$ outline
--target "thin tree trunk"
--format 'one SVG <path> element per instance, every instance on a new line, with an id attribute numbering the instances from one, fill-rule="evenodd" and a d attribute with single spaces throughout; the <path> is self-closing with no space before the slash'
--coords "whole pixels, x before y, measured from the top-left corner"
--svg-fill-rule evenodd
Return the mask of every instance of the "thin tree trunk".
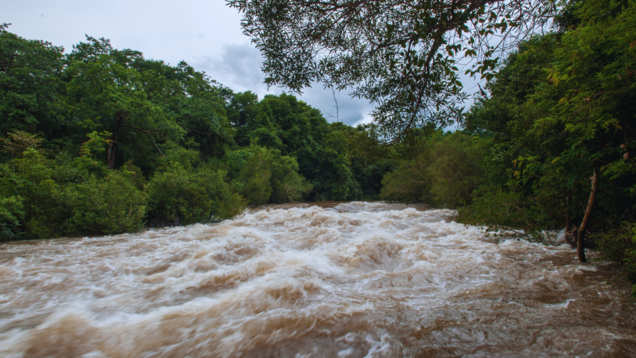
<path id="1" fill-rule="evenodd" d="M 590 196 L 588 202 L 584 217 L 582 222 L 578 230 L 577 241 L 577 250 L 579 261 L 580 263 L 586 262 L 586 259 L 584 249 L 584 245 L 587 228 L 588 223 L 592 212 L 592 208 L 595 202 L 595 199 L 598 187 L 599 175 L 598 169 L 594 168 L 592 179 Z"/>
<path id="2" fill-rule="evenodd" d="M 118 138 L 118 132 L 121 126 L 124 117 L 120 114 L 118 114 L 116 129 L 113 133 L 113 138 L 110 142 L 107 151 L 107 160 L 109 169 L 114 170 L 115 168 L 116 147 Z"/>
<path id="3" fill-rule="evenodd" d="M 116 147 L 116 143 L 117 142 L 113 141 L 109 144 L 107 151 L 107 157 L 108 165 L 109 169 L 114 170 L 115 168 L 115 161 Z"/>

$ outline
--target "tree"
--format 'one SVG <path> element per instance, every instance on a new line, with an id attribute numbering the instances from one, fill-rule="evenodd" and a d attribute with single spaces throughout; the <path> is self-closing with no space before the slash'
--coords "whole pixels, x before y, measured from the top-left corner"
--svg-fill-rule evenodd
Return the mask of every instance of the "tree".
<path id="1" fill-rule="evenodd" d="M 513 204 L 515 213 L 527 230 L 552 230 L 561 228 L 565 222 L 567 238 L 577 243 L 580 262 L 586 261 L 583 248 L 593 246 L 588 234 L 610 229 L 634 220 L 634 205 L 636 165 L 632 156 L 634 135 L 634 104 L 636 100 L 636 34 L 633 30 L 636 14 L 633 10 L 620 12 L 624 3 L 612 2 L 606 4 L 587 2 L 572 5 L 569 9 L 571 26 L 565 31 L 535 37 L 520 44 L 518 52 L 511 55 L 495 79 L 487 86 L 490 96 L 481 100 L 467 118 L 467 128 L 492 138 L 494 145 L 488 160 L 491 172 L 499 172 L 498 177 L 508 176 L 505 185 L 499 180 L 489 180 L 490 190 L 479 190 L 480 195 L 466 216 L 504 223 L 509 212 L 491 210 L 494 205 L 512 207 L 490 200 L 494 196 Z M 509 193 L 502 193 L 503 186 Z"/>
<path id="2" fill-rule="evenodd" d="M 458 59 L 462 57 L 478 57 L 475 67 L 467 72 L 478 73 L 491 79 L 500 54 L 508 49 L 511 40 L 545 26 L 558 8 L 553 1 L 545 0 L 391 0 L 387 1 L 337 0 L 318 1 L 310 0 L 228 0 L 229 6 L 239 9 L 244 15 L 242 25 L 245 33 L 250 36 L 265 58 L 263 69 L 267 75 L 266 82 L 270 85 L 284 85 L 297 92 L 319 80 L 326 86 L 340 90 L 352 89 L 352 95 L 370 100 L 377 105 L 373 115 L 387 135 L 400 137 L 407 129 L 428 122 L 447 125 L 460 118 L 462 111 L 461 102 L 467 97 L 462 92 L 462 85 L 458 79 Z"/>
<path id="3" fill-rule="evenodd" d="M 235 130 L 231 127 L 226 114 L 226 105 L 232 95 L 232 91 L 211 79 L 203 72 L 197 71 L 182 60 L 177 66 L 170 66 L 162 61 L 150 60 L 138 57 L 130 65 L 140 74 L 148 99 L 161 108 L 165 116 L 175 121 L 184 131 L 182 145 L 200 151 L 203 159 L 222 156 L 224 147 L 235 144 L 233 138 Z"/>
<path id="4" fill-rule="evenodd" d="M 33 132 L 40 131 L 50 136 L 53 129 L 59 125 L 59 99 L 63 91 L 63 84 L 61 80 L 61 75 L 63 67 L 63 48 L 54 46 L 47 42 L 35 40 L 27 40 L 7 31 L 7 24 L 0 25 L 0 99 L 0 137 L 8 132 L 18 130 Z"/>
<path id="5" fill-rule="evenodd" d="M 118 146 L 137 142 L 140 136 L 147 136 L 156 149 L 161 152 L 156 141 L 158 137 L 166 137 L 178 141 L 182 135 L 182 129 L 172 118 L 166 117 L 161 107 L 149 100 L 141 74 L 130 66 L 137 59 L 142 58 L 142 53 L 130 50 L 117 51 L 113 49 L 108 40 L 87 37 L 89 42 L 76 45 L 73 52 L 68 57 L 68 67 L 65 74 L 71 78 L 67 86 L 69 103 L 74 120 L 73 124 L 82 134 L 94 131 L 107 131 L 112 134 L 107 150 L 107 162 L 110 169 L 115 169 Z"/>

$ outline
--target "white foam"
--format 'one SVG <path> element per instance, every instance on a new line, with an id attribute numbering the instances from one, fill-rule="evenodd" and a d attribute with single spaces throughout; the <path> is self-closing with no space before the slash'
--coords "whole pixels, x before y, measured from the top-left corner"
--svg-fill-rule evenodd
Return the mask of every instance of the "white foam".
<path id="1" fill-rule="evenodd" d="M 0 354 L 21 356 L 34 344 L 51 355 L 80 354 L 89 357 L 114 356 L 253 356 L 270 348 L 283 356 L 346 356 L 391 357 L 415 354 L 422 346 L 455 338 L 457 352 L 472 352 L 469 342 L 525 342 L 529 327 L 554 318 L 557 312 L 568 312 L 580 296 L 571 280 L 587 272 L 599 273 L 595 266 L 554 265 L 550 258 L 563 260 L 574 252 L 566 247 L 551 247 L 516 239 L 495 243 L 484 238 L 482 229 L 453 222 L 454 210 L 420 210 L 404 205 L 356 202 L 341 204 L 329 210 L 313 206 L 259 209 L 219 224 L 148 230 L 135 235 L 44 241 L 35 243 L 3 245 L 0 267 L 8 275 L 0 276 L 0 327 Z M 480 330 L 481 323 L 494 316 L 521 329 L 506 336 Z M 72 324 L 84 331 L 68 337 Z M 606 284 L 603 298 L 614 295 Z M 54 354 L 46 350 L 48 346 L 60 348 Z"/>

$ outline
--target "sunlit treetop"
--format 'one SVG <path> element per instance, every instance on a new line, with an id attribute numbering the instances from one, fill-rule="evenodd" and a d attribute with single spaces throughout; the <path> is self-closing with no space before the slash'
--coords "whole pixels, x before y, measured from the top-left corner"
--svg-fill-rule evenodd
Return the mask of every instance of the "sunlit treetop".
<path id="1" fill-rule="evenodd" d="M 284 86 L 298 92 L 316 82 L 338 90 L 349 90 L 354 97 L 365 98 L 375 104 L 374 118 L 383 129 L 387 138 L 398 138 L 410 128 L 432 123 L 442 126 L 450 125 L 461 117 L 465 95 L 462 91 L 462 84 L 458 79 L 460 71 L 490 79 L 501 56 L 522 37 L 546 28 L 560 8 L 552 0 L 432 0 L 376 1 L 352 0 L 228 0 L 228 5 L 239 9 L 243 15 L 242 27 L 263 54 L 267 84 Z M 468 62 L 474 63 L 472 67 L 464 66 Z"/>

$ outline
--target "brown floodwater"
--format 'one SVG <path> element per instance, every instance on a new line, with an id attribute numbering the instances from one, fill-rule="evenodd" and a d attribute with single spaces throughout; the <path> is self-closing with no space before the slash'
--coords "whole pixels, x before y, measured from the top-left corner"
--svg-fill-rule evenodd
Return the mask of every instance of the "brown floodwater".
<path id="1" fill-rule="evenodd" d="M 483 357 L 636 357 L 636 307 L 626 294 L 628 286 L 606 262 L 577 263 L 575 251 L 567 246 L 548 246 L 514 239 L 496 240 L 486 237 L 480 229 L 453 222 L 454 211 L 380 203 L 353 202 L 316 205 L 279 205 L 250 210 L 240 218 L 218 224 L 147 230 L 129 235 L 0 244 L 0 357 Z"/>

